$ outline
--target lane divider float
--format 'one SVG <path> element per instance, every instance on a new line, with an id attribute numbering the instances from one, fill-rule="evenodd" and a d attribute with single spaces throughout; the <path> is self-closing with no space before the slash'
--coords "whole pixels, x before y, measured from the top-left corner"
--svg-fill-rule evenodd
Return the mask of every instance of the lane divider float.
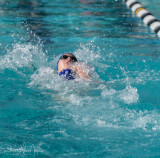
<path id="1" fill-rule="evenodd" d="M 152 14 L 145 8 L 143 7 L 141 3 L 135 0 L 124 0 L 128 8 L 130 8 L 135 15 L 143 20 L 144 24 L 148 25 L 152 31 L 154 31 L 160 38 L 160 21 Z"/>

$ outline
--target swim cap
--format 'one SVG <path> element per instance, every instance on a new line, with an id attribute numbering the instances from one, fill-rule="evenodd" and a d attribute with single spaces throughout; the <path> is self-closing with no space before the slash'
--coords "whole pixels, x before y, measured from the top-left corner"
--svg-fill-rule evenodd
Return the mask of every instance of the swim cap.
<path id="1" fill-rule="evenodd" d="M 58 65 L 59 61 L 64 54 L 62 55 L 61 55 L 57 63 L 57 68 L 56 68 L 58 72 Z"/>

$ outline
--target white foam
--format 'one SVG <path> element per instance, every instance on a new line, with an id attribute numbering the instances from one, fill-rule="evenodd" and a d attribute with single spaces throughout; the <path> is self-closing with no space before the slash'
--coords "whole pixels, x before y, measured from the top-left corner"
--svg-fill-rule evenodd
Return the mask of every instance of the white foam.
<path id="1" fill-rule="evenodd" d="M 106 122 L 102 120 L 97 119 L 96 121 L 97 125 L 98 126 L 102 127 L 106 127 Z"/>
<path id="2" fill-rule="evenodd" d="M 74 105 L 83 105 L 83 100 L 78 96 L 74 94 L 71 94 L 68 98 L 70 102 Z"/>
<path id="3" fill-rule="evenodd" d="M 137 102 L 139 98 L 139 94 L 138 93 L 137 88 L 131 87 L 132 86 L 127 86 L 125 89 L 120 92 L 119 97 L 121 100 L 128 104 L 135 103 Z"/>
<path id="4" fill-rule="evenodd" d="M 46 64 L 46 59 L 45 55 L 42 50 L 41 46 L 38 45 L 36 46 L 29 44 L 27 45 L 23 44 L 14 44 L 13 47 L 12 51 L 8 51 L 6 55 L 5 56 L 1 56 L 0 63 L 0 69 L 10 68 L 11 69 L 15 69 L 24 67 L 28 67 L 33 65 L 38 67 Z"/>
<path id="5" fill-rule="evenodd" d="M 137 88 L 131 87 L 132 86 L 127 86 L 125 89 L 117 91 L 113 89 L 106 89 L 106 87 L 103 91 L 102 89 L 101 96 L 104 98 L 111 98 L 118 101 L 117 99 L 119 98 L 120 100 L 127 104 L 137 103 L 135 102 L 137 102 L 139 98 L 139 94 L 138 93 Z"/>
<path id="6" fill-rule="evenodd" d="M 147 111 L 139 111 L 138 113 L 134 113 L 133 122 L 133 127 L 136 128 L 141 128 L 145 130 L 150 129 L 155 130 L 159 130 L 160 128 L 160 124 L 159 122 L 160 116 L 156 111 L 152 111 L 150 112 L 146 110 Z"/>
<path id="7" fill-rule="evenodd" d="M 116 92 L 114 89 L 107 90 L 109 89 L 104 89 L 101 93 L 102 97 L 111 96 L 117 93 Z"/>
<path id="8" fill-rule="evenodd" d="M 145 69 L 144 71 L 140 72 L 136 72 L 135 75 L 137 76 L 135 82 L 139 83 L 138 84 L 142 83 L 140 84 L 144 84 L 149 81 L 160 81 L 160 77 L 158 76 L 160 76 L 160 72 L 158 71 L 156 72 L 155 70 L 151 70 Z"/>
<path id="9" fill-rule="evenodd" d="M 38 85 L 42 88 L 48 88 L 48 89 L 52 87 L 55 82 L 54 82 L 57 77 L 58 76 L 55 76 L 54 70 L 49 67 L 43 67 L 39 68 L 32 76 L 31 74 L 31 82 L 29 84 L 30 86 L 37 85 Z"/>

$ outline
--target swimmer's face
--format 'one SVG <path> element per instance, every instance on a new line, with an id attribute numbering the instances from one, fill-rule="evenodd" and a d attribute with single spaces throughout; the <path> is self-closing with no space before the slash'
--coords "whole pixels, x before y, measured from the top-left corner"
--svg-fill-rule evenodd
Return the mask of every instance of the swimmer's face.
<path id="1" fill-rule="evenodd" d="M 62 69 L 69 68 L 69 64 L 75 62 L 77 62 L 77 60 L 75 56 L 69 53 L 65 54 L 60 58 L 58 65 L 58 69 Z"/>
<path id="2" fill-rule="evenodd" d="M 77 60 L 75 56 L 71 54 L 67 53 L 69 54 L 64 54 L 60 59 L 65 61 L 76 62 L 77 62 Z"/>

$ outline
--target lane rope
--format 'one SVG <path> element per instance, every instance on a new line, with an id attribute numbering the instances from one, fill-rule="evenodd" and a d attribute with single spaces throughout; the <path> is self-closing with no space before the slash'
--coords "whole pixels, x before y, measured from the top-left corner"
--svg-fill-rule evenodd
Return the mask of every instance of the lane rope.
<path id="1" fill-rule="evenodd" d="M 128 8 L 130 8 L 135 15 L 143 20 L 144 24 L 148 25 L 152 31 L 154 31 L 160 38 L 160 21 L 152 14 L 144 7 L 143 7 L 141 3 L 136 0 L 124 0 Z"/>

